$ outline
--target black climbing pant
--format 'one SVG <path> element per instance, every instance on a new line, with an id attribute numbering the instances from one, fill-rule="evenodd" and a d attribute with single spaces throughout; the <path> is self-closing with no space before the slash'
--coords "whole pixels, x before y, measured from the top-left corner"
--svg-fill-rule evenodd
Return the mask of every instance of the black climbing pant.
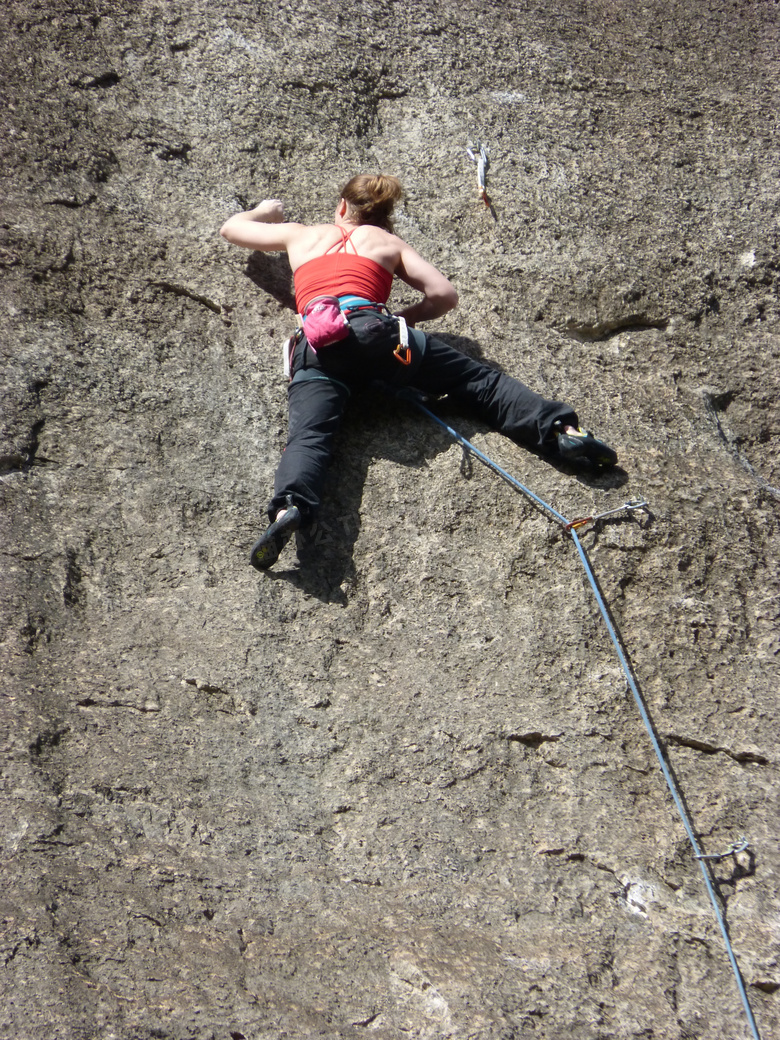
<path id="1" fill-rule="evenodd" d="M 296 346 L 291 367 L 292 380 L 288 388 L 289 423 L 287 444 L 275 475 L 275 494 L 267 509 L 270 519 L 291 500 L 300 509 L 304 526 L 312 521 L 317 513 L 335 436 L 349 396 L 378 379 L 394 387 L 410 386 L 429 394 L 449 396 L 490 427 L 527 446 L 540 447 L 553 436 L 552 426 L 557 422 L 578 426 L 577 413 L 568 405 L 543 398 L 522 383 L 458 351 L 436 337 L 410 330 L 410 362 L 404 365 L 393 355 L 399 340 L 397 320 L 374 310 L 363 310 L 350 315 L 350 336 L 314 354 L 304 338 Z"/>

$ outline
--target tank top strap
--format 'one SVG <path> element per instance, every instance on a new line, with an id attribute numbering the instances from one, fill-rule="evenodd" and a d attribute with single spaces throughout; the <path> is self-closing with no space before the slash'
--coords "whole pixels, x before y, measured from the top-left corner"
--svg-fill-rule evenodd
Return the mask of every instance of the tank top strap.
<path id="1" fill-rule="evenodd" d="M 332 253 L 347 252 L 346 248 L 347 244 L 351 245 L 354 255 L 359 255 L 355 246 L 350 240 L 352 235 L 357 228 L 353 228 L 348 234 L 343 227 L 339 226 L 338 229 L 341 235 L 341 241 L 337 241 L 326 250 L 324 255 Z"/>

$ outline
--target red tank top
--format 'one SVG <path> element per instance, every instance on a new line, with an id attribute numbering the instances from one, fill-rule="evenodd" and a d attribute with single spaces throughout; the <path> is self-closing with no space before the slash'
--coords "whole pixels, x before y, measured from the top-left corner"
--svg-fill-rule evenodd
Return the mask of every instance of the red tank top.
<path id="1" fill-rule="evenodd" d="M 354 229 L 348 233 L 340 227 L 341 241 L 333 244 L 325 254 L 304 263 L 294 272 L 294 281 L 297 311 L 301 314 L 309 301 L 317 296 L 326 295 L 340 296 L 353 295 L 375 302 L 385 304 L 389 296 L 394 275 L 375 261 L 358 255 L 354 244 L 349 241 Z M 345 250 L 348 242 L 354 251 L 350 254 Z"/>

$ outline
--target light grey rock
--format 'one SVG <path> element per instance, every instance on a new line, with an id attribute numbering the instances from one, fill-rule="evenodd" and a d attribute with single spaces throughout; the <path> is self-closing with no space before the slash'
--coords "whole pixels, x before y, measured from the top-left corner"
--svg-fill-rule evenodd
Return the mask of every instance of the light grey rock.
<path id="1" fill-rule="evenodd" d="M 439 413 L 569 519 L 647 497 L 653 516 L 614 517 L 580 534 L 704 850 L 712 854 L 745 834 L 751 849 L 712 866 L 716 886 L 762 1037 L 780 1033 L 778 794 L 778 449 L 780 370 L 777 102 L 780 36 L 774 3 L 472 3 L 179 3 L 10 0 L 2 16 L 2 422 L 0 446 L 3 720 L 0 1036 L 22 1040 L 276 1040 L 299 1037 L 464 1040 L 749 1037 L 748 1025 L 702 878 L 570 539 L 554 521 L 460 449 L 422 415 L 374 394 L 346 417 L 322 518 L 267 576 L 247 566 L 287 429 L 280 345 L 293 324 L 287 262 L 230 248 L 216 234 L 227 215 L 266 196 L 283 197 L 293 220 L 327 219 L 348 175 L 378 168 L 401 176 L 407 192 L 397 229 L 456 282 L 462 305 L 436 328 L 547 394 L 567 399 L 620 452 L 621 472 L 591 478 L 560 471 L 441 403 Z M 467 144 L 488 144 L 490 212 L 480 201 Z"/>

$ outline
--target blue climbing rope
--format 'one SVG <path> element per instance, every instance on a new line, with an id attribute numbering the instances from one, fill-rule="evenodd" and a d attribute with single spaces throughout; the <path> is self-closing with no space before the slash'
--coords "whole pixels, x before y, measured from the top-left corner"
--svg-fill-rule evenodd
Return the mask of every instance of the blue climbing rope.
<path id="1" fill-rule="evenodd" d="M 400 395 L 441 427 L 459 444 L 562 525 L 573 540 L 606 627 L 659 763 L 662 772 L 694 852 L 725 944 L 727 953 L 737 984 L 744 1009 L 754 1040 L 761 1040 L 724 919 L 712 881 L 710 869 L 700 847 L 677 785 L 670 770 L 638 687 L 583 547 L 575 529 L 578 521 L 570 521 L 482 452 L 428 408 L 415 395 Z"/>

